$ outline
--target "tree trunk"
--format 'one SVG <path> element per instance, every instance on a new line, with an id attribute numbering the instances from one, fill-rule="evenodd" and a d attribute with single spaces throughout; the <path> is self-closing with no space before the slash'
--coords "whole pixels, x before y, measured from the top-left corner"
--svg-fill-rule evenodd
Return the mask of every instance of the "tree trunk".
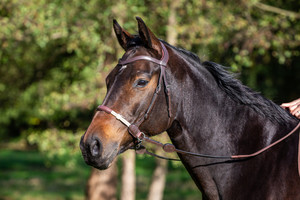
<path id="1" fill-rule="evenodd" d="M 152 181 L 150 187 L 147 200 L 159 200 L 163 199 L 163 194 L 165 186 L 167 170 L 168 161 L 162 159 L 156 158 L 156 167 L 154 173 L 152 177 Z M 170 1 L 170 14 L 168 19 L 167 36 L 167 42 L 175 46 L 177 42 L 177 33 L 176 28 L 177 24 L 176 15 L 176 9 L 178 8 L 180 1 L 178 0 L 174 0 Z"/>
<path id="2" fill-rule="evenodd" d="M 147 200 L 162 200 L 163 198 L 163 194 L 165 186 L 167 170 L 167 166 L 168 162 L 169 161 L 157 158 L 156 159 L 156 167 L 154 173 L 152 177 L 152 181 L 150 187 Z"/>
<path id="3" fill-rule="evenodd" d="M 86 190 L 86 199 L 89 200 L 115 200 L 117 199 L 116 195 L 117 191 L 117 163 L 115 160 L 111 167 L 106 170 L 101 171 L 97 169 L 93 168 L 92 169 L 91 174 L 87 183 Z"/>
<path id="4" fill-rule="evenodd" d="M 170 13 L 168 18 L 167 35 L 167 42 L 174 46 L 176 46 L 177 40 L 177 33 L 176 28 L 177 24 L 176 15 L 176 9 L 178 8 L 180 1 L 178 0 L 173 0 L 171 1 L 170 2 Z"/>
<path id="5" fill-rule="evenodd" d="M 122 167 L 122 181 L 121 198 L 119 199 L 124 200 L 135 200 L 135 193 L 136 185 L 135 187 L 136 182 L 135 175 L 135 158 L 136 156 L 135 151 L 129 150 L 123 154 L 122 158 L 122 162 L 123 166 Z"/>

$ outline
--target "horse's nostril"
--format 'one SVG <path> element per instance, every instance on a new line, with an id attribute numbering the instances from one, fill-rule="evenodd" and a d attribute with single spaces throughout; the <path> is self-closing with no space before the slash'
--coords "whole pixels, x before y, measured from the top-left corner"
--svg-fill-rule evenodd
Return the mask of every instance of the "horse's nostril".
<path id="1" fill-rule="evenodd" d="M 94 157 L 100 156 L 101 146 L 100 141 L 97 139 L 95 139 L 91 142 L 90 147 L 91 155 Z"/>

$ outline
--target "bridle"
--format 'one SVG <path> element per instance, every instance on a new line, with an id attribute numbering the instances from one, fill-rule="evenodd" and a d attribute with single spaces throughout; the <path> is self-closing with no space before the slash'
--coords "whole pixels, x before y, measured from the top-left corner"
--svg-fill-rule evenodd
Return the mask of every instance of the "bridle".
<path id="1" fill-rule="evenodd" d="M 120 59 L 118 63 L 120 65 L 124 65 L 140 60 L 145 60 L 159 65 L 160 69 L 160 73 L 157 86 L 154 92 L 153 96 L 149 105 L 143 116 L 139 119 L 133 125 L 129 122 L 121 115 L 117 113 L 108 107 L 103 105 L 98 106 L 97 111 L 104 111 L 109 114 L 111 114 L 125 125 L 128 127 L 128 132 L 136 139 L 137 143 L 135 143 L 135 149 L 140 151 L 142 141 L 148 140 L 155 141 L 147 137 L 146 137 L 144 133 L 140 131 L 138 127 L 149 117 L 149 113 L 151 112 L 156 101 L 159 93 L 161 90 L 162 86 L 164 86 L 164 91 L 166 95 L 167 100 L 168 120 L 168 127 L 170 126 L 172 113 L 170 103 L 171 103 L 169 86 L 167 81 L 165 72 L 166 68 L 169 58 L 169 54 L 164 44 L 160 42 L 162 49 L 162 56 L 160 60 L 149 56 L 137 56 L 124 60 Z"/>
<path id="2" fill-rule="evenodd" d="M 150 152 L 143 146 L 141 146 L 141 142 L 148 142 L 156 145 L 162 148 L 164 151 L 169 153 L 174 152 L 200 157 L 208 158 L 223 159 L 242 159 L 251 158 L 261 154 L 269 149 L 274 146 L 283 141 L 297 131 L 300 127 L 300 123 L 290 132 L 288 134 L 260 150 L 255 152 L 251 154 L 242 155 L 220 156 L 209 155 L 190 152 L 178 149 L 172 144 L 168 143 L 164 144 L 158 141 L 151 139 L 144 134 L 138 127 L 148 118 L 151 111 L 156 101 L 158 95 L 161 90 L 162 85 L 164 85 L 165 93 L 167 98 L 168 116 L 168 127 L 170 126 L 172 114 L 171 110 L 171 106 L 170 91 L 169 86 L 167 82 L 165 70 L 169 59 L 169 55 L 167 50 L 164 44 L 160 42 L 162 49 L 162 58 L 159 60 L 155 58 L 148 56 L 137 56 L 124 60 L 120 59 L 118 63 L 120 65 L 124 65 L 140 60 L 145 60 L 160 65 L 160 74 L 157 86 L 151 101 L 143 117 L 139 119 L 136 123 L 132 124 L 126 120 L 123 116 L 114 111 L 108 107 L 103 105 L 98 106 L 97 109 L 99 111 L 103 111 L 114 116 L 118 120 L 128 127 L 128 132 L 136 139 L 135 148 L 138 153 L 144 153 L 164 159 L 181 161 L 177 159 L 168 158 L 161 156 L 155 154 Z M 298 172 L 300 177 L 300 131 L 299 134 L 298 160 Z"/>

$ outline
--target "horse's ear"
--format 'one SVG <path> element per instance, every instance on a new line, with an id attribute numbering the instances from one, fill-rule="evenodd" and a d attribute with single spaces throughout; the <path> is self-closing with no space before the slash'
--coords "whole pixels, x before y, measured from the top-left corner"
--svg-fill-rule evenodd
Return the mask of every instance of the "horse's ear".
<path id="1" fill-rule="evenodd" d="M 135 37 L 121 27 L 115 19 L 113 21 L 113 25 L 114 31 L 121 46 L 125 51 L 127 50 L 127 46 L 128 42 L 134 38 Z"/>
<path id="2" fill-rule="evenodd" d="M 136 17 L 137 21 L 138 21 L 138 25 L 139 35 L 145 46 L 150 48 L 156 51 L 157 51 L 158 55 L 161 55 L 162 53 L 162 48 L 159 40 L 151 31 L 146 25 L 143 20 L 139 17 Z"/>

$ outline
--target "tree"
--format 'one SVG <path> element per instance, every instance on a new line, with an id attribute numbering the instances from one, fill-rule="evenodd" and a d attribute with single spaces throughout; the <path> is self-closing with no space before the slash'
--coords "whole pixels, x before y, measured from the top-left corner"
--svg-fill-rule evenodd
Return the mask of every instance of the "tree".
<path id="1" fill-rule="evenodd" d="M 117 198 L 117 181 L 118 183 L 117 174 L 117 166 L 116 161 L 115 161 L 110 168 L 104 171 L 100 171 L 100 170 L 94 168 L 92 169 L 90 177 L 87 183 L 86 194 L 86 199 L 89 200 L 105 200 L 109 199 L 112 200 L 116 200 Z"/>
<path id="2" fill-rule="evenodd" d="M 150 186 L 147 199 L 150 200 L 159 200 L 163 199 L 163 195 L 166 181 L 166 176 L 167 172 L 168 162 L 167 160 L 159 159 L 161 158 L 156 158 L 156 164 L 154 172 L 152 176 L 152 180 Z"/>
<path id="3" fill-rule="evenodd" d="M 135 198 L 136 181 L 135 176 L 135 162 L 136 156 L 134 151 L 130 151 L 131 150 L 128 151 L 122 155 L 122 177 L 121 194 L 120 199 L 123 200 L 134 200 Z"/>

